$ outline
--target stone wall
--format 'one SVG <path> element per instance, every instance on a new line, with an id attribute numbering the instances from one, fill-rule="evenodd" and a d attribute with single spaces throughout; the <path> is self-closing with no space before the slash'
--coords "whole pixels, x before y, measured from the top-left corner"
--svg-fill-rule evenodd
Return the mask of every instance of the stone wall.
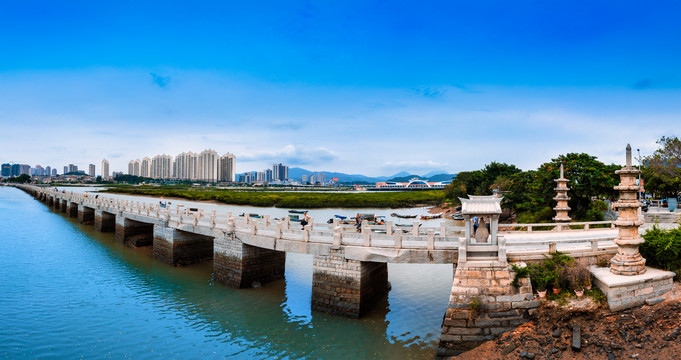
<path id="1" fill-rule="evenodd" d="M 315 255 L 313 262 L 312 309 L 317 311 L 349 317 L 358 318 L 372 306 L 378 300 L 388 293 L 388 272 L 386 263 L 365 262 L 346 259 L 342 249 L 330 250 L 328 255 Z"/>
<path id="2" fill-rule="evenodd" d="M 167 227 L 161 224 L 157 224 L 153 226 L 153 256 L 157 260 L 170 265 L 188 265 L 193 263 L 197 263 L 209 260 L 213 258 L 213 238 L 203 235 L 183 231 Z"/>
<path id="3" fill-rule="evenodd" d="M 635 276 L 620 276 L 612 274 L 608 268 L 591 267 L 591 272 L 594 276 L 594 285 L 601 289 L 606 295 L 609 308 L 613 311 L 618 311 L 642 305 L 649 299 L 660 297 L 672 289 L 674 273 L 653 268 L 648 267 L 644 274 Z"/>
<path id="4" fill-rule="evenodd" d="M 517 326 L 529 321 L 530 313 L 540 305 L 540 301 L 534 299 L 529 278 L 519 279 L 520 286 L 516 288 L 511 285 L 514 275 L 507 267 L 482 267 L 478 268 L 456 268 L 449 304 L 443 320 L 441 337 L 437 355 L 441 357 L 452 356 L 476 346 L 485 341 L 490 340 L 502 333 L 513 330 Z"/>
<path id="5" fill-rule="evenodd" d="M 251 287 L 254 282 L 264 283 L 284 277 L 286 254 L 285 252 L 261 248 L 245 244 L 236 238 L 230 233 L 223 236 L 216 238 L 214 242 L 214 274 L 215 280 L 232 287 L 239 288 L 244 288 Z"/>

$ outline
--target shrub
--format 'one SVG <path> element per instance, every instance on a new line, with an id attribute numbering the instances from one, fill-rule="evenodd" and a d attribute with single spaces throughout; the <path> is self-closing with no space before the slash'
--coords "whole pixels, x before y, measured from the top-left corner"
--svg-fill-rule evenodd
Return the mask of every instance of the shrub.
<path id="1" fill-rule="evenodd" d="M 668 230 L 660 229 L 656 224 L 641 236 L 646 240 L 639 248 L 642 256 L 647 259 L 647 264 L 653 266 L 662 268 L 666 270 L 673 271 L 678 274 L 681 273 L 681 229 L 677 228 Z"/>

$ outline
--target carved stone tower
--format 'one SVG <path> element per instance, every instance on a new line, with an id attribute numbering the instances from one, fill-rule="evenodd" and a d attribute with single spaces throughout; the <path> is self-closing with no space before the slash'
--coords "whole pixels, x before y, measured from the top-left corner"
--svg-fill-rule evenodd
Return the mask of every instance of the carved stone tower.
<path id="1" fill-rule="evenodd" d="M 572 209 L 568 206 L 568 202 L 570 199 L 566 193 L 570 190 L 567 186 L 568 179 L 564 178 L 564 171 L 563 164 L 561 164 L 560 169 L 560 178 L 553 180 L 557 183 L 557 187 L 554 189 L 557 193 L 557 197 L 552 198 L 557 201 L 557 205 L 553 208 L 556 212 L 556 216 L 552 219 L 557 222 L 569 222 L 572 220 L 568 215 L 568 211 Z"/>
<path id="2" fill-rule="evenodd" d="M 631 146 L 628 144 L 626 148 L 626 165 L 615 173 L 620 175 L 621 183 L 613 188 L 619 191 L 620 195 L 616 205 L 619 210 L 619 216 L 615 222 L 619 232 L 615 242 L 618 246 L 618 252 L 611 260 L 610 272 L 619 275 L 638 275 L 643 274 L 646 270 L 645 266 L 646 260 L 641 255 L 639 251 L 639 245 L 645 241 L 640 236 L 638 230 L 643 221 L 638 218 L 638 209 L 641 205 L 637 198 L 639 187 L 636 183 L 636 178 L 640 171 L 632 166 Z"/>

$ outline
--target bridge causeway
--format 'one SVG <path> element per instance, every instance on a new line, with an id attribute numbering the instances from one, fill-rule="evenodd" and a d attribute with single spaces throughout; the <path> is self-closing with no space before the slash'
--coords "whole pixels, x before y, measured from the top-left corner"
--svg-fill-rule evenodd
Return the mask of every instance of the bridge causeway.
<path id="1" fill-rule="evenodd" d="M 447 313 L 469 306 L 456 291 L 479 282 L 487 269 L 461 267 L 461 262 L 474 248 L 465 243 L 466 229 L 442 224 L 438 227 L 420 227 L 416 221 L 410 228 L 399 227 L 388 221 L 383 225 L 362 224 L 362 232 L 357 232 L 354 226 L 340 224 L 337 219 L 332 224 L 311 222 L 303 228 L 297 223 L 273 219 L 266 215 L 261 218 L 204 212 L 179 208 L 161 207 L 156 203 L 135 202 L 98 195 L 61 192 L 48 188 L 26 185 L 16 186 L 58 211 L 77 218 L 80 223 L 92 225 L 100 232 L 114 232 L 116 241 L 132 247 L 153 246 L 153 258 L 172 266 L 191 264 L 213 259 L 215 280 L 237 289 L 284 278 L 286 252 L 313 255 L 312 310 L 349 317 L 358 318 L 389 292 L 387 263 L 452 264 L 456 274 Z M 609 221 L 586 223 L 570 223 L 570 227 L 582 227 L 568 232 L 564 224 L 499 225 L 499 243 L 494 245 L 502 263 L 541 259 L 544 255 L 558 250 L 594 263 L 599 256 L 611 257 L 618 251 L 613 241 L 617 233 Z M 532 288 L 527 281 L 520 295 L 498 295 L 506 312 L 513 312 L 513 318 L 496 327 L 484 326 L 480 328 L 453 318 L 443 325 L 443 339 L 454 341 L 493 339 L 495 329 L 507 329 L 525 321 L 527 311 L 516 308 L 532 305 Z M 512 274 L 491 271 L 507 281 Z M 539 226 L 556 228 L 551 231 L 536 231 Z M 459 332 L 472 332 L 476 336 L 462 336 Z M 609 227 L 605 229 L 592 229 L 596 225 Z M 487 319 L 490 324 L 498 320 Z M 498 265 L 490 263 L 491 269 Z"/>

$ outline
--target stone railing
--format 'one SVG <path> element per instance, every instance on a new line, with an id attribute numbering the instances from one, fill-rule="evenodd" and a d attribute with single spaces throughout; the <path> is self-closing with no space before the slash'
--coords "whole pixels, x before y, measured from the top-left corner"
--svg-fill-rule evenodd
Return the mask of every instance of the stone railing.
<path id="1" fill-rule="evenodd" d="M 593 225 L 607 225 L 607 227 L 600 226 L 600 229 L 607 228 L 615 228 L 614 221 L 593 221 L 589 222 L 581 222 L 559 223 L 535 223 L 521 224 L 517 223 L 511 224 L 499 224 L 499 231 L 524 231 L 528 232 L 539 231 L 561 231 L 568 227 L 571 230 L 593 230 Z"/>
<path id="2" fill-rule="evenodd" d="M 342 224 L 336 219 L 331 223 L 316 223 L 313 218 L 303 229 L 299 222 L 293 222 L 288 219 L 273 219 L 268 215 L 253 219 L 246 214 L 242 216 L 235 216 L 230 212 L 219 214 L 214 210 L 207 212 L 202 209 L 191 211 L 187 206 L 161 207 L 159 203 L 116 199 L 98 195 L 56 191 L 52 189 L 32 186 L 19 186 L 53 197 L 87 207 L 111 213 L 134 217 L 145 222 L 162 222 L 168 226 L 189 231 L 204 233 L 218 230 L 305 243 L 329 244 L 335 247 L 348 246 L 382 249 L 457 250 L 464 228 L 442 224 L 438 227 L 423 227 L 415 220 L 411 226 L 397 226 L 391 220 L 382 225 L 369 225 L 365 220 L 362 224 L 360 233 L 353 224 Z M 600 244 L 601 241 L 613 240 L 614 236 L 600 237 L 569 237 L 574 231 L 563 232 L 563 238 L 548 240 L 507 241 L 509 260 L 532 258 L 556 251 L 557 246 L 568 245 L 562 252 L 571 253 L 591 253 L 611 250 L 612 245 Z M 561 226 L 580 227 L 582 231 L 592 229 L 592 225 L 603 225 L 614 226 L 611 221 L 594 222 L 515 224 L 499 224 L 500 230 L 505 229 L 505 233 L 521 232 L 526 233 L 538 233 L 536 226 L 556 230 Z"/>

